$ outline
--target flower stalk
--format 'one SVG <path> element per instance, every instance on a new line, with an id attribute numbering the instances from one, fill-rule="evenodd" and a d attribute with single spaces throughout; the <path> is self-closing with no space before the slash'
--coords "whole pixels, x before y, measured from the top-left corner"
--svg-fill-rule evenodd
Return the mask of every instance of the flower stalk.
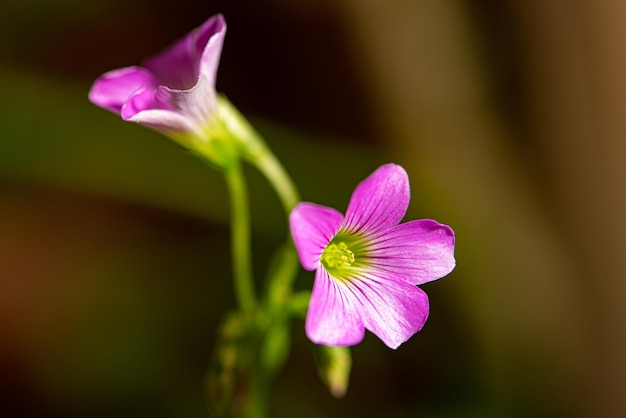
<path id="1" fill-rule="evenodd" d="M 231 208 L 231 239 L 232 265 L 236 298 L 242 311 L 251 314 L 255 310 L 257 303 L 252 272 L 251 233 L 249 206 L 247 187 L 240 162 L 235 158 L 224 170 L 224 174 L 230 196 Z"/>
<path id="2" fill-rule="evenodd" d="M 226 129 L 241 148 L 243 158 L 258 169 L 266 178 L 277 194 L 287 216 L 300 200 L 300 196 L 294 183 L 288 174 L 284 167 L 269 148 L 261 136 L 231 102 L 221 94 L 218 98 L 218 110 L 220 118 Z"/>

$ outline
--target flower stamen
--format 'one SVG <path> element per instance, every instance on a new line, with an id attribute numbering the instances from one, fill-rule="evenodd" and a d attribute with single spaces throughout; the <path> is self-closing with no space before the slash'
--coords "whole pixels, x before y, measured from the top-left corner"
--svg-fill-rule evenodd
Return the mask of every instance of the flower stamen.
<path id="1" fill-rule="evenodd" d="M 324 251 L 321 260 L 326 268 L 335 269 L 350 266 L 355 262 L 355 255 L 348 247 L 346 243 L 342 242 L 337 243 L 331 242 Z"/>

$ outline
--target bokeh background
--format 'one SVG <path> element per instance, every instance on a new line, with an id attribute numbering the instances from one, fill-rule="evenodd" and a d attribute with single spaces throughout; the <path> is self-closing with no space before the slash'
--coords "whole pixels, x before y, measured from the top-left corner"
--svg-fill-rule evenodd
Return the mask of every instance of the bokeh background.
<path id="1" fill-rule="evenodd" d="M 161 136 L 93 106 L 86 99 L 91 82 L 104 71 L 140 62 L 219 11 L 229 23 L 217 84 L 265 136 L 296 181 L 304 198 L 344 210 L 354 185 L 381 164 L 394 160 L 407 168 L 413 191 L 409 218 L 434 218 L 453 227 L 457 234 L 457 268 L 449 277 L 424 286 L 431 299 L 431 317 L 422 332 L 393 352 L 371 335 L 352 351 L 355 365 L 346 398 L 334 400 L 317 377 L 312 346 L 304 335 L 302 321 L 293 321 L 293 350 L 272 394 L 272 417 L 626 417 L 626 303 L 626 229 L 623 217 L 626 212 L 626 5 L 606 0 L 553 1 L 525 0 L 282 0 L 244 1 L 3 0 L 0 13 L 0 417 L 209 417 L 203 384 L 219 319 L 234 306 L 229 273 L 226 190 L 219 175 Z M 254 217 L 255 270 L 262 276 L 273 247 L 279 243 L 287 227 L 279 204 L 259 174 L 249 169 Z M 313 274 L 302 273 L 297 286 L 310 287 Z"/>

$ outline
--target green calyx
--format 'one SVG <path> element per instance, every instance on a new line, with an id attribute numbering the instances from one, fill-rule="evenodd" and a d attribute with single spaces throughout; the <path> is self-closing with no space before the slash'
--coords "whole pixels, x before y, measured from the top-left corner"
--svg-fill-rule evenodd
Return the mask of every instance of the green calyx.
<path id="1" fill-rule="evenodd" d="M 247 138 L 249 134 L 247 130 L 251 129 L 244 118 L 224 96 L 218 96 L 218 101 L 214 112 L 205 119 L 195 130 L 167 132 L 168 136 L 187 149 L 201 157 L 212 165 L 221 168 L 225 168 L 242 159 L 248 152 Z"/>

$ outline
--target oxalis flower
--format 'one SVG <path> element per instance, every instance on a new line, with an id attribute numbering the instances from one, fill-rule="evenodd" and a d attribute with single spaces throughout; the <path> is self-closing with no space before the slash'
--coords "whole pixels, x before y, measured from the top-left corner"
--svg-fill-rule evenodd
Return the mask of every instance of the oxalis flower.
<path id="1" fill-rule="evenodd" d="M 416 286 L 442 277 L 454 270 L 454 233 L 451 228 L 432 220 L 418 220 L 400 224 L 409 205 L 410 195 L 408 176 L 403 168 L 393 163 L 382 166 L 357 186 L 352 195 L 345 217 L 338 210 L 310 203 L 299 203 L 290 214 L 290 228 L 302 266 L 307 270 L 316 270 L 315 279 L 305 324 L 307 336 L 315 343 L 333 346 L 353 345 L 362 341 L 366 328 L 377 336 L 388 346 L 395 349 L 423 327 L 429 312 L 428 296 Z"/>
<path id="2" fill-rule="evenodd" d="M 143 66 L 132 66 L 107 72 L 97 79 L 90 90 L 89 97 L 94 104 L 119 114 L 125 120 L 141 123 L 175 137 L 183 137 L 189 135 L 205 139 L 217 112 L 217 95 L 215 89 L 216 74 L 226 29 L 226 23 L 221 15 L 216 15 L 207 20 L 204 24 L 160 53 L 145 61 Z"/>

